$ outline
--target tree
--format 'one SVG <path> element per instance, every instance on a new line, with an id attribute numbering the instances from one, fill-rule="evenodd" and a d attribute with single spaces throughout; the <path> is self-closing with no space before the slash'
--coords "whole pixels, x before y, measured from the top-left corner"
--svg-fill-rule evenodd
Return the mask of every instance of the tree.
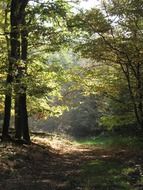
<path id="1" fill-rule="evenodd" d="M 6 82 L 5 99 L 4 106 L 5 104 L 4 113 L 4 118 L 3 125 L 2 138 L 3 140 L 9 138 L 8 131 L 10 122 L 11 108 L 12 89 L 11 87 L 12 79 L 12 64 L 9 59 L 10 57 L 9 40 L 7 33 L 8 23 L 9 4 L 8 1 L 7 3 L 3 3 L 4 7 L 5 5 L 4 14 L 4 20 L 3 35 L 5 35 L 6 42 L 7 46 L 7 57 L 9 58 L 5 60 L 9 61 L 8 68 L 8 72 Z"/>
<path id="2" fill-rule="evenodd" d="M 22 83 L 23 78 L 26 72 L 26 62 L 25 64 L 27 57 L 27 31 L 25 25 L 25 9 L 29 0 L 25 1 L 12 0 L 10 6 L 10 24 L 11 28 L 10 37 L 10 45 L 11 49 L 10 50 L 8 70 L 7 79 L 6 83 L 10 86 L 10 91 L 6 94 L 5 99 L 5 107 L 4 120 L 2 138 L 4 139 L 8 137 L 8 133 L 10 117 L 11 105 L 12 91 L 12 87 L 11 89 L 12 82 L 16 82 L 15 89 L 15 122 L 16 134 L 16 138 L 21 139 L 22 134 L 24 136 L 23 137 L 26 141 L 30 141 L 29 133 L 28 128 L 28 121 L 26 105 L 26 89 L 24 85 Z"/>
<path id="3" fill-rule="evenodd" d="M 28 119 L 26 99 L 27 87 L 27 82 L 29 78 L 27 75 L 27 70 L 28 66 L 27 61 L 27 49 L 29 48 L 30 54 L 33 50 L 34 45 L 39 53 L 42 49 L 44 55 L 48 52 L 55 51 L 60 49 L 61 45 L 67 43 L 69 37 L 66 28 L 66 17 L 68 12 L 71 7 L 69 3 L 63 0 L 62 1 L 46 2 L 35 1 L 31 4 L 28 5 L 28 1 L 13 0 L 7 5 L 8 9 L 10 4 L 10 25 L 11 29 L 10 34 L 10 53 L 8 56 L 9 63 L 8 65 L 6 85 L 5 104 L 3 131 L 2 138 L 5 139 L 9 138 L 8 132 L 10 120 L 11 107 L 12 97 L 14 94 L 15 104 L 15 120 L 16 138 L 20 140 L 22 136 L 25 141 L 30 141 L 28 126 Z M 27 45 L 29 41 L 29 46 Z"/>
<path id="4" fill-rule="evenodd" d="M 84 29 L 84 34 L 82 34 L 82 39 L 78 48 L 82 53 L 83 56 L 106 64 L 115 65 L 119 65 L 126 79 L 126 82 L 132 103 L 136 120 L 138 124 L 138 128 L 142 130 L 143 128 L 143 80 L 142 76 L 143 71 L 142 56 L 142 16 L 140 6 L 142 1 L 138 2 L 125 0 L 124 2 L 120 1 L 117 2 L 113 1 L 109 1 L 103 4 L 102 11 L 95 9 L 88 11 L 84 14 L 79 14 L 74 18 L 79 18 L 78 27 Z"/>
<path id="5" fill-rule="evenodd" d="M 25 9 L 27 5 L 28 1 L 26 1 L 19 6 L 20 11 L 18 14 L 22 15 L 20 16 L 22 17 L 17 19 L 21 19 L 19 26 L 21 25 L 21 29 L 20 33 L 21 37 L 21 55 L 20 60 L 21 58 L 21 63 L 18 64 L 20 65 L 16 65 L 17 67 L 16 69 L 18 70 L 17 74 L 15 77 L 16 86 L 15 103 L 15 122 L 16 134 L 16 138 L 21 139 L 21 136 L 23 136 L 23 139 L 27 141 L 27 142 L 30 141 L 29 131 L 28 124 L 27 103 L 26 105 L 26 86 L 23 80 L 26 76 L 27 72 L 27 57 L 28 39 L 28 33 L 26 25 L 25 13 Z M 18 84 L 19 86 L 19 87 L 17 86 Z M 15 10 L 14 11 L 15 13 Z"/>

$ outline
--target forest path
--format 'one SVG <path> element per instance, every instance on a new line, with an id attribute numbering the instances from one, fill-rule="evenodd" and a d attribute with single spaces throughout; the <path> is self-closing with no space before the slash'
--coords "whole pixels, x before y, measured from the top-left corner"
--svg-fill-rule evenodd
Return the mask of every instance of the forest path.
<path id="1" fill-rule="evenodd" d="M 1 153 L 0 166 L 1 169 L 0 174 L 0 190 L 97 190 L 132 190 L 143 190 L 143 182 L 142 184 L 143 176 L 143 163 L 142 152 L 137 152 L 134 150 L 129 150 L 124 148 L 120 148 L 116 149 L 110 148 L 106 149 L 101 147 L 96 146 L 82 145 L 75 143 L 62 139 L 42 137 L 33 137 L 33 143 L 29 146 L 16 146 L 12 144 L 0 144 L 0 155 Z"/>

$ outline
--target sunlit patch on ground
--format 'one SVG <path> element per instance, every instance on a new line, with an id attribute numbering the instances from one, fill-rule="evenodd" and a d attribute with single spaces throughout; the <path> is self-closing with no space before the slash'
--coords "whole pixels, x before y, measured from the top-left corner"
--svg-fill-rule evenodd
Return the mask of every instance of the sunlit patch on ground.
<path id="1" fill-rule="evenodd" d="M 106 189 L 115 190 L 143 190 L 143 165 L 142 150 L 138 151 L 134 148 L 132 150 L 124 146 L 106 147 L 106 148 L 98 144 L 92 146 L 86 143 L 82 144 L 55 135 L 49 136 L 40 136 L 36 135 L 32 137 L 33 143 L 29 146 L 25 145 L 23 146 L 15 145 L 11 143 L 4 144 L 0 143 L 0 166 L 1 170 L 0 175 L 0 190 L 45 190 L 45 189 L 52 190 L 96 190 L 108 190 Z"/>

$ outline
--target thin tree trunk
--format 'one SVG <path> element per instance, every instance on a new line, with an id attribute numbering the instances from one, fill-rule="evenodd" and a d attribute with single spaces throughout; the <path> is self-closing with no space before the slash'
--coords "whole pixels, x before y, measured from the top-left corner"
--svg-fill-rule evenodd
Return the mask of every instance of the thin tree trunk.
<path id="1" fill-rule="evenodd" d="M 8 67 L 6 83 L 6 91 L 4 105 L 4 117 L 2 131 L 2 140 L 6 140 L 10 138 L 9 133 L 10 122 L 11 114 L 11 109 L 12 93 L 12 83 L 13 79 L 12 72 L 13 63 L 10 58 L 10 57 L 12 53 L 11 51 L 10 53 L 9 43 L 10 43 L 7 34 L 6 37 L 7 49 L 8 63 Z M 8 2 L 7 7 L 5 11 L 5 19 L 4 32 L 6 33 L 8 25 L 8 14 L 9 4 Z M 12 42 L 11 43 L 12 45 Z"/>
<path id="2" fill-rule="evenodd" d="M 5 99 L 4 106 L 5 104 L 4 113 L 4 117 L 2 131 L 2 140 L 6 140 L 10 138 L 9 133 L 10 120 L 11 114 L 11 92 L 9 95 L 5 95 Z"/>
<path id="3" fill-rule="evenodd" d="M 3 122 L 2 135 L 2 140 L 6 140 L 10 138 L 9 133 L 10 120 L 11 116 L 11 109 L 12 93 L 12 89 L 11 84 L 12 86 L 11 81 L 12 83 L 12 77 L 8 74 L 6 82 L 7 86 L 9 85 L 10 86 L 9 88 L 9 92 L 6 92 L 4 106 L 5 106 L 4 111 L 4 118 Z M 7 88 L 6 91 L 8 91 Z"/>
<path id="4" fill-rule="evenodd" d="M 139 62 L 137 65 L 137 79 L 136 77 L 137 83 L 137 97 L 138 105 L 138 109 L 140 120 L 140 127 L 142 131 L 143 129 L 143 101 L 142 86 L 141 71 L 141 66 Z"/>
<path id="5" fill-rule="evenodd" d="M 140 124 L 140 118 L 138 112 L 138 110 L 136 102 L 133 91 L 131 85 L 130 77 L 128 65 L 126 65 L 126 71 L 124 68 L 122 62 L 120 65 L 123 72 L 126 78 L 128 86 L 128 88 L 132 102 L 133 104 L 135 116 L 138 124 Z"/>

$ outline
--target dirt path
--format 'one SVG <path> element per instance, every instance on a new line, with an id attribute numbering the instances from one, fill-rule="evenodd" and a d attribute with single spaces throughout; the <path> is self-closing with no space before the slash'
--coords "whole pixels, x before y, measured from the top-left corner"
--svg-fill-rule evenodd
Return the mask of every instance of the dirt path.
<path id="1" fill-rule="evenodd" d="M 58 139 L 54 140 L 50 140 L 46 138 L 33 138 L 33 144 L 29 146 L 15 146 L 11 144 L 0 144 L 0 155 L 1 153 L 0 166 L 1 169 L 0 174 L 0 190 L 95 190 L 93 189 L 102 190 L 116 190 L 120 189 L 122 190 L 132 188 L 134 190 L 138 190 L 143 188 L 141 181 L 142 173 L 142 153 L 137 153 L 123 149 L 109 149 L 105 150 L 100 147 L 83 146 L 72 143 L 63 139 L 62 141 Z M 130 178 L 135 178 L 135 171 L 137 176 L 133 184 Z M 141 171 L 136 172 L 136 164 Z M 120 186 L 119 179 L 124 184 Z M 129 179 L 129 173 L 130 175 L 132 171 L 132 175 Z M 125 168 L 128 170 L 124 172 Z"/>

